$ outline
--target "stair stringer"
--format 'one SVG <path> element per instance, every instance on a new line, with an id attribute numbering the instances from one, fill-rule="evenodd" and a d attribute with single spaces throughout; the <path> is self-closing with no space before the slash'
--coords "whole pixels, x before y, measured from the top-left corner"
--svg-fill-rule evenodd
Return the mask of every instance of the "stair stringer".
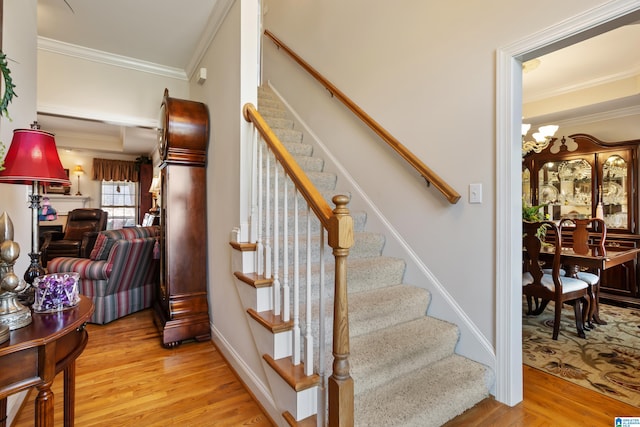
<path id="1" fill-rule="evenodd" d="M 367 212 L 367 231 L 380 233 L 386 236 L 384 255 L 406 259 L 405 281 L 427 289 L 432 294 L 428 315 L 456 324 L 460 330 L 460 338 L 456 347 L 456 353 L 487 366 L 495 373 L 496 355 L 493 346 L 480 330 L 466 314 L 437 278 L 390 222 L 382 213 L 355 180 L 327 148 L 321 140 L 310 128 L 272 84 L 268 82 L 270 88 L 284 105 L 288 113 L 294 122 L 294 127 L 303 133 L 302 140 L 306 143 L 314 146 L 314 156 L 322 157 L 325 163 L 324 170 L 334 172 L 338 177 L 338 183 L 347 183 L 348 191 L 335 190 L 335 194 L 348 194 L 352 197 L 349 206 L 350 210 L 361 210 Z M 490 393 L 495 394 L 494 385 Z"/>
<path id="2" fill-rule="evenodd" d="M 319 379 L 313 379 L 306 381 L 306 385 L 301 387 L 291 384 L 272 366 L 273 361 L 281 361 L 290 357 L 292 353 L 291 340 L 291 330 L 286 328 L 270 329 L 264 326 L 272 321 L 266 317 L 273 316 L 272 281 L 254 273 L 254 256 L 249 255 L 252 251 L 232 243 L 234 250 L 232 256 L 232 266 L 234 273 L 237 292 L 245 309 L 255 346 L 260 355 L 271 393 L 272 398 L 279 413 L 284 417 L 286 414 L 297 422 L 316 415 L 318 407 Z M 265 321 L 257 321 L 256 317 L 263 317 Z M 280 425 L 289 425 L 283 421 Z"/>

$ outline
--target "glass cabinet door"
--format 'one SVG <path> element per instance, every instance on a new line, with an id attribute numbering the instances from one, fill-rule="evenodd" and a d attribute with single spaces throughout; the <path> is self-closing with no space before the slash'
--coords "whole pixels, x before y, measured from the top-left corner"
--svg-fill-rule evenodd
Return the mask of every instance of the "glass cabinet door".
<path id="1" fill-rule="evenodd" d="M 532 204 L 531 191 L 531 174 L 528 168 L 524 168 L 522 175 L 522 189 L 523 201 L 530 205 Z"/>
<path id="2" fill-rule="evenodd" d="M 586 159 L 572 159 L 566 160 L 546 162 L 538 171 L 538 203 L 546 205 L 544 210 L 549 216 L 551 220 L 557 221 L 564 217 L 587 218 L 592 217 L 592 165 Z"/>
<path id="3" fill-rule="evenodd" d="M 628 162 L 621 156 L 617 154 L 607 156 L 602 164 L 602 185 L 599 190 L 600 198 L 603 207 L 604 219 L 608 229 L 628 229 L 628 203 L 627 190 L 628 182 L 627 178 Z"/>

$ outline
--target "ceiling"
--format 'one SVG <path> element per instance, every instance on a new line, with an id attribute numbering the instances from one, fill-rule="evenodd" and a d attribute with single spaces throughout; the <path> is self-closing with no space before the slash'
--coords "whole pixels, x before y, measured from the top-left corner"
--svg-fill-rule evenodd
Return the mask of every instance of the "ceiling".
<path id="1" fill-rule="evenodd" d="M 553 52 L 525 63 L 523 69 L 523 88 L 524 120 L 538 125 L 552 123 L 559 124 L 564 120 L 607 112 L 609 118 L 617 112 L 628 114 L 630 109 L 636 109 L 635 114 L 640 114 L 640 86 L 636 82 L 634 90 L 614 95 L 612 90 L 604 96 L 606 100 L 592 102 L 586 93 L 626 79 L 640 79 L 640 22 L 623 26 L 573 45 Z M 585 98 L 582 105 L 560 107 L 556 99 L 571 93 L 577 100 L 579 91 L 581 97 Z M 526 106 L 540 101 L 548 106 L 546 114 L 526 115 Z"/>
<path id="2" fill-rule="evenodd" d="M 209 18 L 216 4 L 216 0 L 190 0 L 186 2 L 171 0 L 38 0 L 38 35 L 47 39 L 110 53 L 184 72 L 196 66 L 191 63 L 207 28 Z M 626 26 L 543 56 L 537 61 L 529 61 L 523 75 L 523 103 L 527 104 L 625 77 L 640 75 L 640 24 Z M 155 131 L 105 123 L 39 114 L 38 119 L 43 129 L 56 133 L 94 135 L 96 139 L 119 139 L 123 148 L 120 152 L 138 154 L 151 152 L 155 143 Z M 534 124 L 553 123 L 581 115 L 640 106 L 640 99 L 637 95 L 614 99 L 601 103 L 555 111 L 551 110 L 542 115 L 524 118 Z M 105 143 L 105 151 L 111 150 Z"/>
<path id="3" fill-rule="evenodd" d="M 206 34 L 209 19 L 217 0 L 190 0 L 184 1 L 166 0 L 37 0 L 37 29 L 39 37 L 130 58 L 137 62 L 151 63 L 186 75 L 186 70 L 192 67 L 194 53 L 198 50 L 200 41 Z M 152 152 L 156 139 L 154 129 L 134 128 L 124 125 L 49 115 L 37 114 L 41 128 L 55 134 L 75 134 L 84 138 L 91 134 L 95 140 L 103 141 L 104 150 L 128 154 L 140 154 Z"/>

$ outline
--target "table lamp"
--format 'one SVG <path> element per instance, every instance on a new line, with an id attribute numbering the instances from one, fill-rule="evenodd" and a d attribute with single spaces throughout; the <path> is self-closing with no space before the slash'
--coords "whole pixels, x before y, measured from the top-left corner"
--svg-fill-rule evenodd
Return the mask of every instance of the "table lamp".
<path id="1" fill-rule="evenodd" d="M 70 182 L 64 170 L 58 155 L 53 134 L 39 130 L 39 125 L 35 121 L 29 129 L 15 129 L 11 145 L 5 158 L 5 169 L 0 172 L 0 183 L 6 183 L 32 185 L 32 191 L 30 197 L 30 207 L 32 211 L 32 237 L 30 257 L 31 263 L 24 275 L 24 280 L 31 285 L 35 277 L 46 274 L 40 262 L 38 216 L 41 198 L 39 184 L 44 183 L 70 185 Z"/>
<path id="2" fill-rule="evenodd" d="M 73 173 L 77 176 L 78 182 L 78 189 L 76 194 L 74 195 L 79 196 L 81 196 L 82 195 L 80 191 L 80 176 L 86 172 L 83 169 L 82 165 L 76 165 L 73 170 Z"/>
<path id="3" fill-rule="evenodd" d="M 156 216 L 159 212 L 159 208 L 157 202 L 158 197 L 160 190 L 160 177 L 158 176 L 154 176 L 151 185 L 148 192 L 152 194 L 153 202 L 153 207 L 148 211 Z"/>
<path id="4" fill-rule="evenodd" d="M 18 295 L 30 286 L 24 280 L 20 280 L 15 274 L 13 270 L 13 266 L 19 255 L 20 251 L 19 245 L 13 241 L 14 230 L 13 229 L 13 224 L 6 212 L 0 218 L 0 344 L 9 338 L 8 332 L 29 325 L 32 319 L 30 309 L 21 304 L 19 300 Z"/>

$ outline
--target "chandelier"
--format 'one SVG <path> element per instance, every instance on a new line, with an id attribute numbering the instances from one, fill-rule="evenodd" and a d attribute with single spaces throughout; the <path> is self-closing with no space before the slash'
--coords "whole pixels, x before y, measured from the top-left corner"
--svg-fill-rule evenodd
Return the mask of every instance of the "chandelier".
<path id="1" fill-rule="evenodd" d="M 557 130 L 558 130 L 559 126 L 555 125 L 540 126 L 538 131 L 532 135 L 535 140 L 526 141 L 526 136 L 531 126 L 530 124 L 524 124 L 523 122 L 521 131 L 522 135 L 522 155 L 524 156 L 531 152 L 539 153 L 546 148 L 547 148 Z"/>

